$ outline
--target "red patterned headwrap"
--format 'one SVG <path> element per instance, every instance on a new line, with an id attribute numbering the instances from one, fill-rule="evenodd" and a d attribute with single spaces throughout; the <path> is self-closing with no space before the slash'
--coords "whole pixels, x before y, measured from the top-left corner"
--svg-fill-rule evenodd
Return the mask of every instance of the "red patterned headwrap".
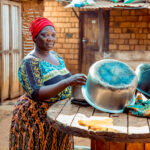
<path id="1" fill-rule="evenodd" d="M 30 24 L 29 29 L 31 33 L 32 37 L 32 41 L 34 39 L 41 30 L 42 29 L 46 26 L 51 26 L 55 28 L 52 22 L 46 18 L 42 17 L 41 17 L 34 19 Z"/>

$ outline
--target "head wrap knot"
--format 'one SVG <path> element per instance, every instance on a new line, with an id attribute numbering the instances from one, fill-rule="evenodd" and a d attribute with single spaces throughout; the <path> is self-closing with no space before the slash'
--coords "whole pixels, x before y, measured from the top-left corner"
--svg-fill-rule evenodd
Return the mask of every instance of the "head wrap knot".
<path id="1" fill-rule="evenodd" d="M 30 23 L 29 30 L 30 31 L 32 36 L 32 40 L 34 40 L 34 39 L 41 30 L 46 26 L 50 26 L 54 27 L 53 23 L 49 20 L 48 19 L 43 17 L 40 17 L 35 19 Z"/>

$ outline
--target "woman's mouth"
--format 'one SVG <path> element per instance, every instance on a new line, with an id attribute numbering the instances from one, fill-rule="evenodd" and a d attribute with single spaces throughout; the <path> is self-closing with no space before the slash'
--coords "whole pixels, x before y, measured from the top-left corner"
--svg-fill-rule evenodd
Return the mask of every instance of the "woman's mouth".
<path id="1" fill-rule="evenodd" d="M 54 46 L 54 43 L 49 43 L 47 44 L 49 48 L 50 47 Z"/>

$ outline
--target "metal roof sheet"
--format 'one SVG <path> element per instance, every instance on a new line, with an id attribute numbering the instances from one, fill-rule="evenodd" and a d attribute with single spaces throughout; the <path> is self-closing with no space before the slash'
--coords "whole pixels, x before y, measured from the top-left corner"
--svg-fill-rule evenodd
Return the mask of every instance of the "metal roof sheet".
<path id="1" fill-rule="evenodd" d="M 150 9 L 150 3 L 134 3 L 124 4 L 123 2 L 119 2 L 115 3 L 110 1 L 99 0 L 94 2 L 96 2 L 96 3 L 92 5 L 87 5 L 79 8 L 88 9 L 92 9 L 107 8 L 118 8 L 133 9 L 138 9 L 142 8 L 140 9 L 145 8 Z M 69 4 L 64 7 L 66 8 L 76 8 L 74 7 L 70 4 Z"/>

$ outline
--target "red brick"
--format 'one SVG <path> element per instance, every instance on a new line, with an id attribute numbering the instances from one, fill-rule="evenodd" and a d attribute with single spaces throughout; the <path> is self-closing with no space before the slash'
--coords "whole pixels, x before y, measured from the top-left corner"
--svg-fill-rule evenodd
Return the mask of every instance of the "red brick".
<path id="1" fill-rule="evenodd" d="M 115 17 L 114 16 L 110 16 L 109 21 L 114 21 L 115 19 Z"/>
<path id="2" fill-rule="evenodd" d="M 114 33 L 121 33 L 122 32 L 121 28 L 114 28 Z"/>
<path id="3" fill-rule="evenodd" d="M 56 9 L 56 11 L 61 12 L 65 11 L 65 8 L 63 7 L 57 7 L 59 6 L 55 7 Z"/>
<path id="4" fill-rule="evenodd" d="M 119 10 L 111 10 L 110 13 L 111 16 L 121 16 L 121 11 Z"/>
<path id="5" fill-rule="evenodd" d="M 135 50 L 146 50 L 146 46 L 144 45 L 136 45 L 135 48 Z"/>
<path id="6" fill-rule="evenodd" d="M 136 38 L 139 39 L 146 39 L 146 34 L 136 34 Z"/>
<path id="7" fill-rule="evenodd" d="M 129 44 L 129 39 L 125 39 L 124 42 L 125 46 L 127 44 Z"/>
<path id="8" fill-rule="evenodd" d="M 74 60 L 76 59 L 72 60 L 71 60 L 70 64 L 78 65 L 78 60 Z"/>
<path id="9" fill-rule="evenodd" d="M 123 10 L 122 12 L 122 16 L 126 16 L 124 15 L 129 16 L 130 14 L 130 10 Z"/>
<path id="10" fill-rule="evenodd" d="M 59 38 L 58 37 L 58 41 L 57 39 L 58 43 L 64 43 L 65 41 L 65 39 Z"/>
<path id="11" fill-rule="evenodd" d="M 72 59 L 73 59 L 73 55 L 69 54 L 65 54 L 65 58 Z"/>
<path id="12" fill-rule="evenodd" d="M 124 22 L 122 21 L 127 21 L 127 17 L 122 16 L 118 16 L 114 18 L 115 21 Z"/>
<path id="13" fill-rule="evenodd" d="M 129 44 L 132 44 L 137 45 L 138 44 L 138 40 L 136 39 L 130 39 L 129 42 Z"/>
<path id="14" fill-rule="evenodd" d="M 122 29 L 123 33 L 138 33 L 139 29 L 137 28 L 124 28 Z"/>
<path id="15" fill-rule="evenodd" d="M 150 40 L 144 40 L 144 45 L 150 45 Z"/>
<path id="16" fill-rule="evenodd" d="M 141 16 L 141 20 L 139 21 L 144 21 L 149 22 L 150 20 L 150 16 L 146 15 L 148 16 Z"/>
<path id="17" fill-rule="evenodd" d="M 111 34 L 110 32 L 110 38 L 116 39 L 117 37 L 117 40 L 120 36 L 120 34 Z"/>
<path id="18" fill-rule="evenodd" d="M 130 9 L 130 13 L 131 15 L 135 15 L 135 10 L 132 9 L 131 11 Z"/>
<path id="19" fill-rule="evenodd" d="M 109 44 L 109 48 L 110 50 L 114 50 L 117 49 L 117 45 L 111 44 Z"/>
<path id="20" fill-rule="evenodd" d="M 135 50 L 135 46 L 133 45 L 129 45 L 130 50 Z"/>
<path id="21" fill-rule="evenodd" d="M 69 44 L 70 43 L 74 43 L 78 44 L 79 43 L 79 39 L 68 39 Z"/>
<path id="22" fill-rule="evenodd" d="M 150 33 L 150 28 L 143 28 L 143 33 Z"/>
<path id="23" fill-rule="evenodd" d="M 120 38 L 125 39 L 129 39 L 130 38 L 130 34 L 120 34 Z"/>
<path id="24" fill-rule="evenodd" d="M 114 33 L 114 28 L 110 27 L 109 29 L 109 33 Z"/>
<path id="25" fill-rule="evenodd" d="M 62 48 L 62 44 L 58 43 L 55 43 L 55 48 Z"/>
<path id="26" fill-rule="evenodd" d="M 69 32 L 74 33 L 80 32 L 79 31 L 79 29 L 77 28 L 69 28 Z"/>
<path id="27" fill-rule="evenodd" d="M 131 34 L 131 38 L 134 39 L 135 39 L 135 34 Z"/>
<path id="28" fill-rule="evenodd" d="M 144 40 L 140 39 L 142 40 L 139 40 L 139 44 L 141 45 L 144 44 Z"/>
<path id="29" fill-rule="evenodd" d="M 119 45 L 119 50 L 129 50 L 129 48 L 130 50 L 129 45 Z"/>
<path id="30" fill-rule="evenodd" d="M 148 11 L 147 9 L 139 9 L 135 11 L 135 15 L 147 15 Z"/>
<path id="31" fill-rule="evenodd" d="M 74 48 L 70 49 L 69 48 L 69 53 L 72 54 L 78 54 L 79 50 L 78 52 L 78 49 L 72 49 Z"/>
<path id="32" fill-rule="evenodd" d="M 120 44 L 118 45 L 122 44 L 125 44 L 125 40 L 123 39 L 115 39 L 114 42 L 114 44 Z"/>
<path id="33" fill-rule="evenodd" d="M 131 27 L 131 25 L 132 27 L 131 22 L 121 22 L 120 25 L 120 27 Z"/>
<path id="34" fill-rule="evenodd" d="M 74 59 L 78 59 L 79 55 L 78 57 L 78 54 L 75 54 L 73 55 Z"/>
<path id="35" fill-rule="evenodd" d="M 150 50 L 150 46 L 149 47 L 148 45 L 147 50 Z"/>
<path id="36" fill-rule="evenodd" d="M 144 27 L 148 27 L 148 23 L 146 22 L 136 22 L 135 26 L 136 24 L 136 27 L 141 27 L 139 28 Z"/>
<path id="37" fill-rule="evenodd" d="M 127 21 L 136 22 L 134 21 L 139 21 L 139 17 L 137 16 L 128 16 L 127 19 Z"/>
<path id="38" fill-rule="evenodd" d="M 63 48 L 72 48 L 72 45 L 70 44 L 63 44 Z"/>

